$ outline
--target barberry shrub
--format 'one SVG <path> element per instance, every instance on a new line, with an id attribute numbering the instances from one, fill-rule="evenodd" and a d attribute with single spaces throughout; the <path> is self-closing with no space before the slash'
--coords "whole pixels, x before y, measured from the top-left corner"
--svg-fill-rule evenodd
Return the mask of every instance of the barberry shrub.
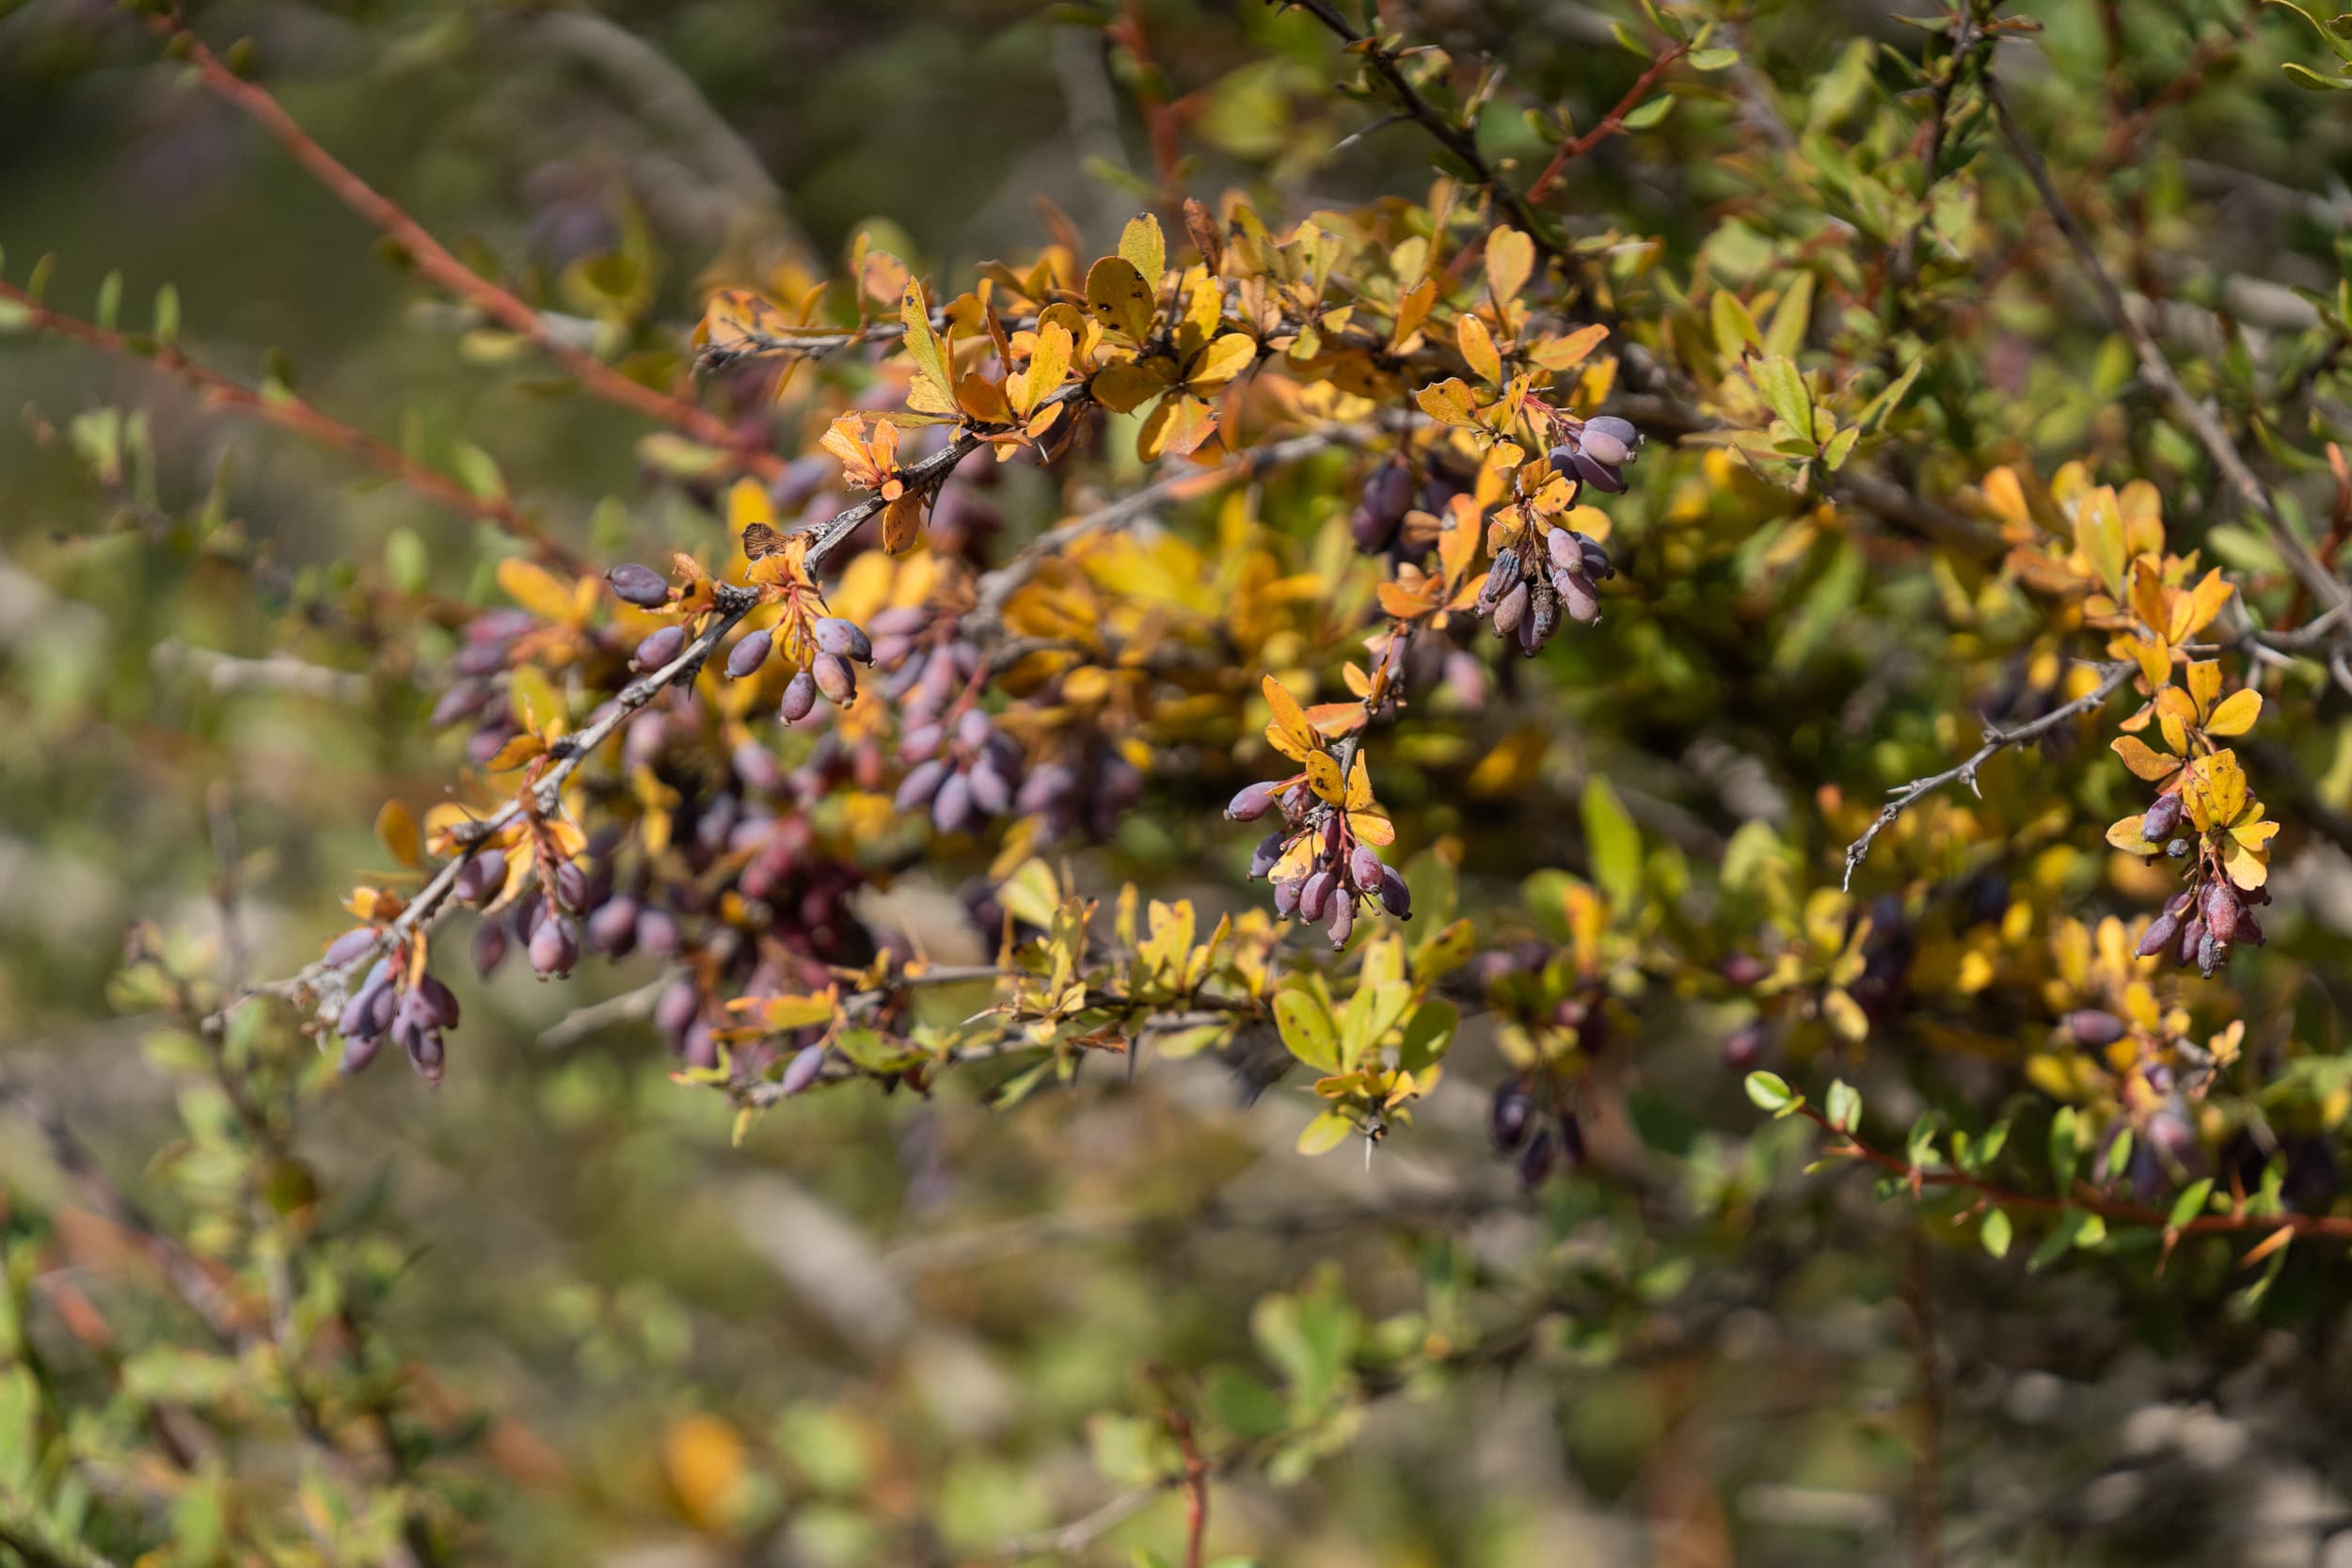
<path id="1" fill-rule="evenodd" d="M 1570 1509 L 1611 1509 L 1652 1532 L 1625 1560 L 1940 1560 L 1944 1550 L 2190 1560 L 2243 1527 L 2325 1549 L 2344 1517 L 2326 1448 L 2351 1227 L 2340 966 L 2352 821 L 2352 252 L 2339 243 L 2347 29 L 2288 0 L 1823 7 L 1684 0 L 1555 8 L 1168 3 L 1066 7 L 995 38 L 932 135 L 968 144 L 1059 86 L 1085 172 L 980 262 L 905 207 L 812 244 L 729 118 L 644 39 L 584 10 L 513 20 L 643 100 L 590 125 L 644 158 L 522 181 L 529 233 L 453 246 L 310 122 L 293 20 L 215 54 L 229 21 L 141 3 L 89 34 L 147 94 L 259 167 L 296 168 L 385 239 L 418 309 L 319 388 L 215 336 L 262 232 L 203 234 L 146 314 L 48 259 L 0 258 L 0 346 L 35 393 L 27 482 L 79 498 L 10 538 L 11 795 L 48 794 L 58 852 L 112 868 L 132 936 L 108 988 L 181 1117 L 161 1133 L 100 1032 L 0 1076 L 25 1154 L 0 1162 L 0 1563 L 569 1561 L 660 1528 L 753 1561 L 1550 1561 Z M 26 1029 L 71 1014 L 76 917 L 37 856 L 10 879 Z M 343 499 L 318 474 L 201 472 L 189 413 L 249 422 L 387 483 Z M 862 70 L 1003 19 L 958 8 L 848 24 Z M 466 365 L 382 436 L 365 383 L 431 370 L 447 333 Z M 57 349 L 138 375 L 56 423 Z M 483 127 L 577 83 L 477 80 Z M 486 69 L 458 11 L 403 45 Z M 2310 1505 L 2248 1524 L 2252 1473 Z M 668 182 L 693 178 L 726 219 L 696 231 Z M 350 63 L 380 93 L 416 64 Z M 2235 1440 L 2189 1441 L 2185 1400 Z"/>

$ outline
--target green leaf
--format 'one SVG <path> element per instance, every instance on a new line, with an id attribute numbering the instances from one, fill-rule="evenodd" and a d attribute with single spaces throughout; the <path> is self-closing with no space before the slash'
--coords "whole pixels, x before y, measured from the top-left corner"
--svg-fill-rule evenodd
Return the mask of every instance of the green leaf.
<path id="1" fill-rule="evenodd" d="M 1979 1232 L 1979 1240 L 1985 1251 L 1994 1258 L 2005 1258 L 2012 1242 L 2012 1223 L 2006 1212 L 1996 1207 L 1989 1211 L 1984 1216 Z"/>
<path id="2" fill-rule="evenodd" d="M 1725 69 L 1737 63 L 1740 57 L 1737 50 L 1726 47 L 1716 47 L 1695 51 L 1688 56 L 1689 63 L 1695 70 L 1701 71 L 1713 71 Z"/>
<path id="3" fill-rule="evenodd" d="M 1406 1026 L 1398 1058 L 1399 1069 L 1418 1074 L 1442 1058 L 1452 1043 L 1459 1026 L 1459 1013 L 1453 1004 L 1440 999 L 1422 1003 Z"/>
<path id="4" fill-rule="evenodd" d="M 1863 1108 L 1861 1098 L 1857 1090 L 1841 1079 L 1834 1082 L 1825 1095 L 1824 1110 L 1832 1125 L 1839 1132 L 1851 1133 L 1858 1127 Z"/>
<path id="5" fill-rule="evenodd" d="M 1829 471 L 1836 472 L 1841 468 L 1852 452 L 1861 434 L 1859 427 L 1848 427 L 1832 436 L 1822 448 L 1822 460 Z"/>
<path id="6" fill-rule="evenodd" d="M 1768 1070 L 1756 1070 L 1748 1074 L 1744 1084 L 1746 1095 L 1758 1108 L 1778 1115 L 1803 1102 L 1781 1077 Z"/>
<path id="7" fill-rule="evenodd" d="M 1918 377 L 1925 362 L 1923 358 L 1915 360 L 1899 375 L 1867 403 L 1857 419 L 1857 428 L 1866 433 L 1874 431 L 1903 399 Z"/>
<path id="8" fill-rule="evenodd" d="M 94 318 L 100 327 L 111 331 L 117 327 L 123 285 L 119 270 L 109 272 L 102 282 L 97 296 Z"/>
<path id="9" fill-rule="evenodd" d="M 506 496 L 506 487 L 496 460 L 482 448 L 469 441 L 459 441 L 452 449 L 452 460 L 458 479 L 476 496 L 485 500 L 501 500 Z"/>
<path id="10" fill-rule="evenodd" d="M 1642 878 L 1642 843 L 1639 831 L 1604 777 L 1595 775 L 1588 783 L 1582 796 L 1581 811 L 1587 851 L 1595 882 L 1620 911 L 1630 907 L 1639 896 Z"/>
<path id="11" fill-rule="evenodd" d="M 2053 1117 L 2049 1136 L 2049 1160 L 2054 1186 L 2062 1191 L 2072 1182 L 2079 1154 L 2078 1132 L 2079 1117 L 2074 1107 L 2062 1107 Z"/>
<path id="12" fill-rule="evenodd" d="M 2324 91 L 2352 91 L 2352 81 L 2340 77 L 2326 77 L 2296 62 L 2284 62 L 2280 68 L 2292 83 L 2308 90 Z"/>
<path id="13" fill-rule="evenodd" d="M 1334 1022 L 1321 999 L 1302 989 L 1293 988 L 1279 992 L 1274 1003 L 1275 1019 L 1285 1046 L 1304 1063 L 1330 1075 L 1343 1070 L 1340 1041 Z"/>
<path id="14" fill-rule="evenodd" d="M 2168 1216 L 2168 1228 L 2181 1230 L 2202 1213 L 2214 1187 L 2213 1180 L 2205 1177 L 2193 1183 L 2177 1196 Z"/>
<path id="15" fill-rule="evenodd" d="M 167 282 L 158 288 L 153 304 L 153 336 L 159 343 L 168 344 L 176 339 L 180 328 L 181 311 L 179 297 L 175 286 Z"/>
<path id="16" fill-rule="evenodd" d="M 1673 108 L 1675 101 L 1671 95 L 1662 93 L 1648 100 L 1625 115 L 1620 122 L 1626 130 L 1636 132 L 1649 129 L 1660 123 Z"/>
<path id="17" fill-rule="evenodd" d="M 1787 423 L 1797 436 L 1809 441 L 1813 439 L 1812 401 L 1801 372 L 1791 359 L 1781 356 L 1771 356 L 1750 369 L 1750 374 L 1774 414 Z"/>
<path id="18" fill-rule="evenodd" d="M 1746 305 L 1728 289 L 1718 289 L 1709 302 L 1710 324 L 1719 351 L 1728 359 L 1736 359 L 1743 349 L 1753 348 L 1760 352 L 1763 347 L 1762 335 Z"/>

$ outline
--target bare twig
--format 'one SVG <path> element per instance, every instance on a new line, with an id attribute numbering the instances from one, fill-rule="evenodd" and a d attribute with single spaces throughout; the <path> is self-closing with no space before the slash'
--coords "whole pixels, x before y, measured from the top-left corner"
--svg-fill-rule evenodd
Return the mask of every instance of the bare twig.
<path id="1" fill-rule="evenodd" d="M 342 451 L 393 479 L 417 495 L 454 513 L 486 521 L 528 544 L 535 553 L 551 562 L 568 562 L 568 552 L 548 537 L 504 496 L 485 497 L 393 447 L 336 420 L 288 390 L 274 388 L 268 394 L 246 386 L 196 360 L 171 342 L 159 342 L 143 352 L 122 334 L 49 308 L 20 288 L 0 279 L 0 299 L 17 308 L 28 327 L 125 359 L 141 360 L 173 375 L 196 389 L 204 407 L 227 409 L 294 432 L 314 442 Z"/>
<path id="2" fill-rule="evenodd" d="M 2125 680 L 2137 667 L 2127 659 L 2101 667 L 2099 683 L 2090 691 L 2032 721 L 2007 730 L 1987 726 L 1981 747 L 1949 769 L 1900 785 L 1866 832 L 1847 847 L 1841 886 L 1850 888 L 1852 875 L 1878 835 L 1909 807 L 1929 793 L 1956 782 L 1965 783 L 1976 793 L 1979 769 L 2003 749 L 2032 740 L 2085 713 L 2097 709 Z"/>
<path id="3" fill-rule="evenodd" d="M 596 396 L 627 407 L 719 451 L 748 471 L 771 482 L 784 471 L 781 458 L 745 437 L 723 420 L 683 399 L 644 385 L 559 337 L 526 300 L 471 270 L 401 207 L 368 184 L 310 135 L 267 89 L 230 70 L 172 10 L 150 17 L 150 26 L 191 64 L 203 87 L 250 118 L 335 198 L 397 243 L 421 275 L 546 353 Z"/>
<path id="4" fill-rule="evenodd" d="M 2152 334 L 2130 310 L 2120 289 L 2056 185 L 2047 165 L 2018 125 L 1996 81 L 1987 77 L 1987 89 L 2003 135 L 2041 197 L 2042 201 L 2100 294 L 2111 322 L 2132 342 L 2144 377 L 2162 392 L 2183 422 L 2206 451 L 2225 483 L 2261 522 L 2298 579 L 2330 610 L 2352 601 L 2352 591 L 2316 558 L 2304 539 L 2285 521 L 2267 489 L 2240 454 L 2217 415 L 2189 392 L 2177 376 Z"/>

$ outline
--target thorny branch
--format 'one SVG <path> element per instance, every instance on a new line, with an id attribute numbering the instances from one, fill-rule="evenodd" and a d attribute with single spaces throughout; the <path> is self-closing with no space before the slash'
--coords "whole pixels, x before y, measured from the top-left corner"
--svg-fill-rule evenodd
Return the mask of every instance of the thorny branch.
<path id="1" fill-rule="evenodd" d="M 1865 832 L 1846 848 L 1842 887 L 1850 888 L 1853 872 L 1867 855 L 1875 838 L 1910 806 L 1928 794 L 1955 782 L 1964 783 L 1978 794 L 1978 774 L 1982 766 L 2002 750 L 2034 739 L 2085 713 L 2097 709 L 2131 675 L 2136 666 L 2127 659 L 2101 667 L 2099 682 L 2091 690 L 2030 721 L 2007 730 L 1987 726 L 1980 748 L 1954 767 L 1899 786 Z"/>
<path id="2" fill-rule="evenodd" d="M 2096 288 L 2112 324 L 2130 340 L 2145 378 L 2160 390 L 2212 461 L 2227 485 L 2262 524 L 2297 578 L 2331 611 L 2352 602 L 2352 591 L 2318 560 L 2303 538 L 2282 516 L 2269 492 L 2243 458 L 2215 413 L 2185 388 L 2150 331 L 2137 319 L 2087 234 L 2058 191 L 2046 164 L 2016 121 L 1996 79 L 1987 76 L 1987 90 L 2004 136 L 2028 176 L 2048 213 Z"/>
<path id="3" fill-rule="evenodd" d="M 506 497 L 485 497 L 391 446 L 330 417 L 289 390 L 276 389 L 266 395 L 197 361 L 172 342 L 158 342 L 143 352 L 125 335 L 44 306 L 24 290 L 0 279 L 0 299 L 17 308 L 33 329 L 121 358 L 145 361 L 194 387 L 205 407 L 228 409 L 294 432 L 314 442 L 347 453 L 398 482 L 421 498 L 459 515 L 488 521 L 526 544 L 542 560 L 562 564 L 571 561 L 568 550 L 547 535 Z"/>
<path id="4" fill-rule="evenodd" d="M 250 118 L 340 201 L 400 245 L 421 274 L 547 354 L 596 396 L 628 408 L 713 448 L 761 480 L 772 482 L 785 470 L 782 460 L 709 412 L 683 399 L 641 384 L 557 335 L 529 302 L 468 267 L 399 205 L 372 187 L 312 138 L 266 88 L 235 73 L 195 35 L 176 9 L 150 17 L 150 27 L 194 68 L 203 87 Z"/>

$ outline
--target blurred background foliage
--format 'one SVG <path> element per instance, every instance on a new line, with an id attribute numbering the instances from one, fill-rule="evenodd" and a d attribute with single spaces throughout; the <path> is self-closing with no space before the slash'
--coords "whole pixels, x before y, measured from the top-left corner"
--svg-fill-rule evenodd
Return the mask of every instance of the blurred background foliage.
<path id="1" fill-rule="evenodd" d="M 1485 1150 L 1485 1105 L 1459 1085 L 1376 1156 L 1300 1160 L 1290 1090 L 1243 1105 L 1214 1061 L 1089 1077 L 998 1116 L 960 1081 L 929 1099 L 850 1090 L 791 1105 L 732 1148 L 726 1105 L 674 1085 L 643 1028 L 568 1026 L 591 993 L 506 974 L 467 992 L 469 1023 L 437 1093 L 393 1070 L 342 1083 L 321 1067 L 267 1181 L 203 1055 L 262 1051 L 171 1031 L 151 978 L 124 980 L 124 931 L 216 964 L 227 894 L 247 974 L 278 974 L 313 954 L 353 870 L 380 864 L 373 802 L 437 796 L 453 759 L 422 725 L 465 606 L 493 605 L 497 536 L 278 431 L 215 415 L 139 364 L 20 334 L 0 349 L 0 1222 L 12 1286 L 0 1362 L 56 1358 L 74 1402 L 68 1476 L 17 1380 L 0 1380 L 0 1493 L 54 1495 L 96 1549 L 165 1564 L 251 1560 L 257 1532 L 328 1560 L 815 1564 L 1177 1560 L 1186 1533 L 1163 1417 L 1171 1396 L 1246 1457 L 1212 1487 L 1213 1551 L 1283 1565 L 2334 1561 L 2352 1516 L 2341 1267 L 2289 1274 L 2269 1318 L 2229 1308 L 2231 1260 L 2183 1255 L 2168 1290 L 2095 1267 L 2036 1276 L 1844 1185 L 1804 1184 L 1804 1129 L 1759 1122 L 1721 1064 L 1722 1011 L 1695 993 L 1644 1010 L 1640 1083 L 1595 1132 L 1595 1167 L 1531 1194 Z M 1183 101 L 1188 190 L 1241 189 L 1288 215 L 1427 188 L 1426 146 L 1331 88 L 1344 68 L 1312 19 L 1250 0 L 1145 0 L 1148 65 L 1085 8 L 946 0 L 541 6 L 226 3 L 191 15 L 216 48 L 234 40 L 304 127 L 465 255 L 544 304 L 600 355 L 666 384 L 709 287 L 834 265 L 859 231 L 942 277 L 1037 245 L 1045 197 L 1100 250 L 1156 188 L 1139 97 Z M 711 488 L 631 417 L 556 382 L 514 341 L 405 279 L 377 239 L 104 0 L 31 0 L 0 18 L 0 243 L 11 278 L 53 250 L 52 301 L 143 325 L 167 285 L 188 346 L 240 380 L 271 382 L 469 482 L 503 487 L 598 558 L 709 542 Z M 1606 772 L 1661 840 L 1706 863 L 1747 818 L 1835 857 L 1824 812 L 1966 742 L 1966 699 L 1913 628 L 1945 586 L 1700 453 L 1653 451 L 1619 515 L 1652 602 L 1548 658 L 1563 705 L 1460 805 L 1403 775 L 1399 802 L 1466 830 L 1465 907 L 1510 915 L 1530 865 L 1583 863 L 1577 788 Z M 2012 90 L 2056 163 L 2082 166 L 2139 104 L 2159 103 L 2102 205 L 2141 235 L 2139 290 L 2288 337 L 2338 285 L 2352 120 L 2278 70 L 2316 54 L 2296 18 L 2217 0 L 2012 6 L 2045 27 Z M 1565 208 L 1576 229 L 1657 235 L 1675 273 L 1753 279 L 1782 245 L 1837 245 L 1752 161 L 1788 120 L 1877 167 L 1914 157 L 1920 30 L 1865 0 L 1740 6 L 1740 90 L 1701 92 L 1583 166 Z M 2170 488 L 2200 466 L 2191 445 L 2128 408 L 2129 354 L 2072 294 L 1991 247 L 1941 275 L 1927 336 L 1965 329 L 1972 352 L 1931 364 L 1931 494 L 1950 498 L 1995 461 L 2075 457 Z M 153 1285 L 147 1227 L 199 1245 L 255 1196 L 317 1206 L 318 1297 L 280 1307 L 351 1322 L 356 1385 L 400 1390 L 388 1485 L 351 1487 L 273 1406 L 267 1340 L 217 1354 Z M 1417 40 L 1505 61 L 1514 91 L 1593 123 L 1644 69 L 1610 33 L 1630 6 L 1438 0 L 1389 8 Z M 1233 833 L 1166 810 L 1081 860 L 1097 879 L 1232 908 Z M 2344 862 L 2310 862 L 2300 963 L 2342 951 Z M 2332 810 L 2352 779 L 2340 710 L 2291 742 Z M 1767 624 L 1726 584 L 1776 546 L 1799 563 Z M 2016 179 L 1951 182 L 1954 231 L 2002 202 L 2026 245 Z M 2249 993 L 2330 1015 L 2338 985 L 2297 968 Z M 1268 513 L 1304 539 L 1341 503 L 1278 483 Z M 2090 850 L 2026 873 L 2076 898 L 2104 891 Z M 1499 108 L 1479 128 L 1496 158 L 1541 151 L 1525 123 Z M 2217 556 L 2259 573 L 2261 541 L 2188 517 Z M 1472 1030 L 1457 1069 L 1471 1085 L 1502 1076 L 1492 1039 Z M 644 958 L 590 982 L 619 996 L 655 972 Z"/>

